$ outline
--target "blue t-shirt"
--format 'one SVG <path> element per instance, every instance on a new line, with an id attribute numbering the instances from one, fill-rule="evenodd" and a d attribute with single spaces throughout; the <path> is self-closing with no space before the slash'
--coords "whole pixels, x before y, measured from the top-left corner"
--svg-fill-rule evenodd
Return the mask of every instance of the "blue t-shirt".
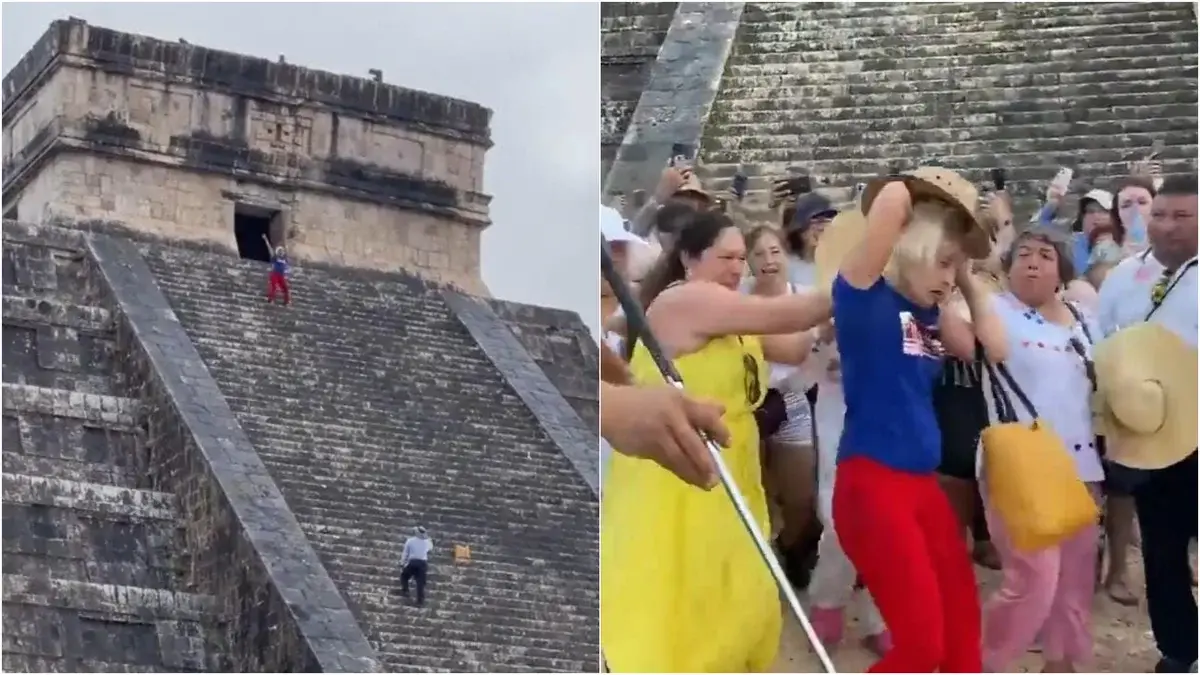
<path id="1" fill-rule="evenodd" d="M 868 290 L 857 290 L 839 275 L 834 282 L 832 294 L 835 334 L 840 353 L 846 410 L 843 431 L 838 450 L 838 461 L 857 456 L 867 457 L 893 469 L 915 473 L 932 473 L 941 462 L 941 437 L 933 405 L 934 384 L 943 367 L 944 349 L 938 335 L 938 308 L 921 308 L 899 294 L 882 277 Z"/>
<path id="2" fill-rule="evenodd" d="M 289 268 L 287 257 L 273 256 L 272 261 L 272 270 L 275 272 L 286 275 Z"/>

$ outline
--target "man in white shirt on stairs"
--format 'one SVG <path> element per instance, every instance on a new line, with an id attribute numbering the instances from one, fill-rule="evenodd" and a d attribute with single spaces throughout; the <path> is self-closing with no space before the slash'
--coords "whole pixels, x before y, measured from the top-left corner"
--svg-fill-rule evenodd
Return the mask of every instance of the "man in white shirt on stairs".
<path id="1" fill-rule="evenodd" d="M 409 598 L 409 580 L 415 581 L 417 595 L 416 604 L 419 608 L 424 605 L 425 590 L 428 564 L 428 556 L 432 549 L 432 544 L 425 527 L 419 525 L 415 535 L 411 536 L 406 540 L 402 554 L 401 563 L 401 590 L 405 597 Z"/>

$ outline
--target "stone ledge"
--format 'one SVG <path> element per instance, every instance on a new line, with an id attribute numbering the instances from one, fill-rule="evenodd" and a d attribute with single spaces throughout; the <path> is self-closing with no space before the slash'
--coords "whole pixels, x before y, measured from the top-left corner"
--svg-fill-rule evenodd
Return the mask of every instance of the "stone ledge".
<path id="1" fill-rule="evenodd" d="M 24 323 L 35 325 L 63 326 L 87 332 L 102 333 L 112 329 L 111 316 L 105 308 L 66 302 L 55 296 L 30 297 L 7 294 L 0 300 L 4 322 Z"/>
<path id="2" fill-rule="evenodd" d="M 66 508 L 109 516 L 117 516 L 138 519 L 174 521 L 177 517 L 172 494 L 51 478 L 6 473 L 2 476 L 3 492 L 3 501 L 7 503 L 37 505 Z"/>
<path id="3" fill-rule="evenodd" d="M 745 3 L 737 2 L 688 3 L 679 7 L 658 51 L 657 58 L 604 184 L 604 195 L 626 194 L 652 186 L 669 159 L 674 143 L 686 143 L 699 150 L 706 120 L 720 87 L 722 75 L 736 35 Z"/>
<path id="4" fill-rule="evenodd" d="M 2 595 L 4 603 L 35 605 L 92 612 L 118 617 L 127 616 L 150 620 L 159 619 L 201 621 L 214 613 L 216 608 L 211 598 L 198 595 L 130 586 L 123 586 L 57 579 L 40 580 L 20 575 L 3 574 Z"/>
<path id="5" fill-rule="evenodd" d="M 28 412 L 77 419 L 111 428 L 134 426 L 139 406 L 137 401 L 127 398 L 97 394 L 89 394 L 22 384 L 2 383 L 3 410 L 15 412 Z"/>
<path id="6" fill-rule="evenodd" d="M 109 73 L 144 76 L 195 86 L 202 89 L 228 91 L 293 105 L 298 99 L 352 112 L 364 118 L 411 124 L 444 135 L 449 134 L 485 147 L 490 145 L 491 110 L 476 103 L 351 76 L 337 74 L 179 42 L 171 42 L 95 26 L 80 20 L 55 20 L 30 51 L 3 77 L 4 122 L 23 99 L 67 58 Z"/>
<path id="7" fill-rule="evenodd" d="M 85 236 L 82 232 L 63 228 L 44 228 L 36 224 L 8 219 L 3 220 L 2 234 L 4 243 L 15 243 L 48 248 L 65 250 L 76 253 L 82 253 L 86 245 Z"/>
<path id="8" fill-rule="evenodd" d="M 229 616 L 230 644 L 235 671 L 379 672 L 378 659 L 236 418 L 133 243 L 95 234 L 88 246 L 120 313 L 118 340 L 131 381 L 156 412 L 150 420 L 155 442 L 150 449 L 147 470 L 153 480 L 176 492 L 189 527 L 186 535 L 193 555 L 193 582 L 221 601 Z M 265 629 L 274 635 L 267 653 L 257 646 Z"/>

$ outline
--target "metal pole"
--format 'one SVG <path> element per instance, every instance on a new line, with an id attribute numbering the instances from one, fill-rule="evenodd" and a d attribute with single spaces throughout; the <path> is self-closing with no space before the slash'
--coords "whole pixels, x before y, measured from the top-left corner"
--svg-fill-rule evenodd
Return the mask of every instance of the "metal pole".
<path id="1" fill-rule="evenodd" d="M 708 451 L 716 466 L 721 482 L 734 505 L 739 517 L 769 569 L 777 585 L 784 595 L 792 613 L 801 625 L 826 673 L 837 673 L 834 665 L 815 632 L 800 602 L 768 542 L 758 527 L 745 499 L 736 484 L 725 463 L 719 446 L 710 438 L 702 434 Z M 629 335 L 636 335 L 646 348 L 666 381 L 682 391 L 683 385 L 681 377 L 674 365 L 665 355 L 656 339 L 649 329 L 643 309 L 633 296 L 628 286 L 614 268 L 609 242 L 601 236 L 601 260 L 602 274 L 614 292 L 624 312 Z"/>

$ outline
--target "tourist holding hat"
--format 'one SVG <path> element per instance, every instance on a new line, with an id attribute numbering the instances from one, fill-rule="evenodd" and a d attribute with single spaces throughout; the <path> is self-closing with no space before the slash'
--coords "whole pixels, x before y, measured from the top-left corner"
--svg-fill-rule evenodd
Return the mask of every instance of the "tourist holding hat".
<path id="1" fill-rule="evenodd" d="M 941 453 L 940 433 L 933 405 L 933 387 L 947 352 L 970 359 L 978 337 L 991 359 L 1001 360 L 1006 344 L 984 293 L 969 273 L 969 259 L 986 259 L 992 246 L 977 214 L 978 192 L 970 182 L 946 168 L 923 168 L 909 173 L 877 179 L 865 187 L 861 202 L 866 218 L 828 226 L 816 251 L 818 288 L 831 289 L 835 338 L 838 344 L 846 407 L 843 430 L 838 448 L 833 513 L 839 540 L 880 611 L 891 634 L 892 648 L 871 669 L 880 672 L 981 672 L 980 613 L 973 568 L 957 519 L 935 476 Z M 962 291 L 972 321 L 939 309 L 957 287 Z"/>
<path id="2" fill-rule="evenodd" d="M 1099 324 L 1105 338 L 1096 348 L 1095 361 L 1098 389 L 1093 403 L 1099 424 L 1107 438 L 1108 455 L 1111 462 L 1109 480 L 1118 480 L 1132 492 L 1141 529 L 1147 601 L 1153 631 L 1161 657 L 1155 672 L 1186 672 L 1197 660 L 1197 605 L 1192 592 L 1188 553 L 1190 540 L 1197 537 L 1197 292 L 1197 176 L 1167 178 L 1153 199 L 1147 232 L 1151 249 L 1126 259 L 1110 272 L 1100 291 Z"/>

